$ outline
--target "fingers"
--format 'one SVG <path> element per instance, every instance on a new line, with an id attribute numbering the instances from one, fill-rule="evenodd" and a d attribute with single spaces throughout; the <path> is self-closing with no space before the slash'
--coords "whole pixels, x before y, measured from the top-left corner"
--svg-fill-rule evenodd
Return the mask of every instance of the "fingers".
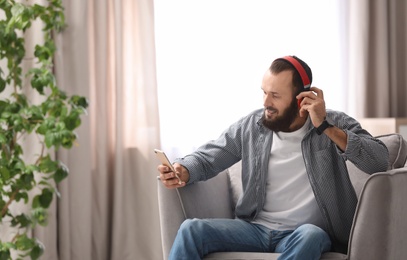
<path id="1" fill-rule="evenodd" d="M 320 89 L 316 87 L 312 87 L 311 86 L 310 91 L 306 91 L 302 92 L 298 95 L 297 94 L 297 99 L 310 98 L 308 99 L 315 100 L 320 99 L 324 100 L 324 98 L 323 91 Z"/>
<path id="2" fill-rule="evenodd" d="M 170 168 L 164 165 L 159 165 L 157 168 L 157 169 L 160 173 L 160 179 L 163 184 L 168 188 L 173 189 L 173 188 L 177 188 L 185 186 L 186 184 L 185 182 L 181 181 L 180 177 L 180 173 L 177 171 L 176 173 L 172 171 L 171 170 Z"/>
<path id="3" fill-rule="evenodd" d="M 161 173 L 160 176 L 161 182 L 168 188 L 177 188 L 185 186 L 186 183 L 181 181 L 177 176 L 179 177 L 179 173 L 169 172 L 167 173 Z"/>
<path id="4" fill-rule="evenodd" d="M 311 87 L 310 89 L 311 91 L 316 93 L 316 94 L 319 98 L 324 99 L 323 91 L 320 89 L 316 87 Z"/>
<path id="5" fill-rule="evenodd" d="M 311 87 L 309 91 L 301 92 L 298 96 L 297 94 L 297 99 L 302 99 L 300 106 L 300 116 L 302 117 L 307 115 L 307 112 L 310 116 L 314 126 L 319 126 L 325 118 L 326 114 L 325 103 L 323 95 L 323 91 L 320 89 L 315 87 Z"/>

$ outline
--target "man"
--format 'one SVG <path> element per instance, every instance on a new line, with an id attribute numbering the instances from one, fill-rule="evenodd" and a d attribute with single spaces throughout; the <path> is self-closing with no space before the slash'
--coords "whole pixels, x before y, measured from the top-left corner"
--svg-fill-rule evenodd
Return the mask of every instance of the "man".
<path id="1" fill-rule="evenodd" d="M 192 183 L 208 179 L 241 160 L 243 192 L 235 208 L 236 219 L 200 219 L 187 220 L 181 225 L 170 253 L 170 259 L 201 259 L 208 253 L 222 251 L 281 252 L 280 259 L 319 259 L 322 253 L 330 251 L 346 252 L 348 239 L 357 202 L 357 198 L 349 177 L 345 161 L 349 160 L 362 170 L 370 174 L 387 169 L 388 153 L 386 146 L 363 129 L 357 121 L 341 112 L 326 110 L 322 89 L 310 86 L 312 79 L 312 72 L 306 63 L 293 55 L 274 60 L 262 79 L 262 89 L 264 93 L 264 108 L 253 112 L 229 127 L 217 140 L 211 141 L 197 149 L 194 153 L 175 161 L 174 166 L 177 173 L 170 172 L 169 168 L 163 165 L 158 166 L 162 183 L 168 188 L 179 188 Z M 182 179 L 180 184 L 175 176 L 176 173 Z"/>

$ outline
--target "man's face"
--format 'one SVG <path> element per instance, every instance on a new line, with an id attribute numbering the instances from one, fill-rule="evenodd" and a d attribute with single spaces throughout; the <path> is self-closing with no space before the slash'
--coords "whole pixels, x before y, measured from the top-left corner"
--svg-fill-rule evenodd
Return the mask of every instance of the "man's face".
<path id="1" fill-rule="evenodd" d="M 262 87 L 264 94 L 264 114 L 262 120 L 263 125 L 273 131 L 291 132 L 293 128 L 290 128 L 295 120 L 299 117 L 299 111 L 296 98 L 294 96 L 294 88 L 292 84 L 292 71 L 284 71 L 277 74 L 272 74 L 269 69 L 263 76 Z"/>

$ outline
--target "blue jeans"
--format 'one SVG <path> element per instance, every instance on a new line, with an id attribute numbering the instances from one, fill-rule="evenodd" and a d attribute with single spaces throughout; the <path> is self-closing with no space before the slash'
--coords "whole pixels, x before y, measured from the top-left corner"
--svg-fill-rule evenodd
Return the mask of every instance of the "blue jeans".
<path id="1" fill-rule="evenodd" d="M 283 231 L 279 231 L 271 230 L 261 225 L 255 224 L 237 219 L 188 219 L 183 222 L 176 237 L 169 256 L 169 260 L 191 260 L 202 259 L 204 255 L 214 252 L 272 252 L 281 253 L 278 259 L 284 260 L 293 259 L 309 260 L 316 259 L 320 259 L 322 253 L 330 250 L 331 246 L 331 242 L 327 233 L 319 227 L 309 224 L 302 225 L 295 230 Z"/>

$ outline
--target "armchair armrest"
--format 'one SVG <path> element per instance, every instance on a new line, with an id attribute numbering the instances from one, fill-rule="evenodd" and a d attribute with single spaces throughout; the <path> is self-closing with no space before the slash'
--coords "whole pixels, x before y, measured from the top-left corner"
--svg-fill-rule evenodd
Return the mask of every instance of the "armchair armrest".
<path id="1" fill-rule="evenodd" d="M 158 196 L 160 220 L 164 259 L 167 259 L 174 240 L 178 230 L 183 221 L 188 218 L 233 218 L 231 198 L 226 170 L 213 178 L 204 182 L 200 182 L 183 187 L 179 189 L 167 189 L 158 179 Z"/>
<path id="2" fill-rule="evenodd" d="M 407 259 L 407 249 L 406 245 L 407 241 L 407 205 L 406 201 L 407 197 L 407 168 L 405 167 L 374 174 L 368 178 L 361 192 L 358 205 L 356 211 L 350 236 L 348 254 L 349 260 L 357 260 L 394 259 Z"/>

